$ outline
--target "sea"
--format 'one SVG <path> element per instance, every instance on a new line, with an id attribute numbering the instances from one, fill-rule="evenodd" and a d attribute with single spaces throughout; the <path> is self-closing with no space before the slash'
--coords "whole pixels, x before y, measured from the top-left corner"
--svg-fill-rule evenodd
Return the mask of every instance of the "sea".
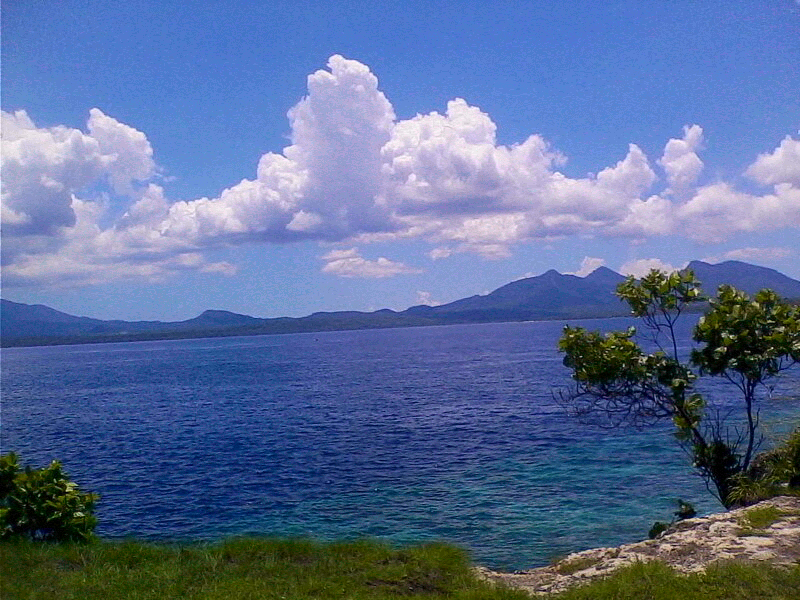
<path id="1" fill-rule="evenodd" d="M 304 536 L 324 541 L 373 537 L 400 545 L 442 540 L 467 548 L 476 563 L 505 571 L 540 566 L 574 551 L 642 540 L 655 520 L 670 521 L 678 498 L 691 502 L 702 515 L 721 509 L 676 441 L 670 423 L 644 428 L 605 428 L 573 417 L 561 398 L 572 382 L 556 346 L 564 323 L 548 321 L 24 348 L 2 349 L 1 451 L 16 451 L 27 465 L 42 466 L 57 458 L 82 489 L 100 493 L 97 533 L 103 537 L 177 542 L 214 541 L 231 536 Z M 761 398 L 761 418 L 768 445 L 800 422 L 800 373 L 794 368 Z M 720 379 L 703 389 L 724 416 L 735 409 L 736 391 Z M 629 318 L 574 321 L 587 329 L 618 330 L 634 323 Z M 682 353 L 690 349 L 690 326 L 680 329 Z"/>

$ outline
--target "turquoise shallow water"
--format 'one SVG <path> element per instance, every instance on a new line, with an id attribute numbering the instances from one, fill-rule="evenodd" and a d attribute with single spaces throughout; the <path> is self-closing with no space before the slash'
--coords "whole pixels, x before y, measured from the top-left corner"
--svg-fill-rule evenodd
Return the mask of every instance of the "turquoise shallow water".
<path id="1" fill-rule="evenodd" d="M 577 423 L 554 401 L 554 392 L 570 382 L 555 349 L 562 323 L 540 322 L 78 346 L 6 349 L 2 357 L 2 451 L 15 450 L 34 465 L 60 458 L 75 481 L 101 494 L 99 534 L 110 537 L 135 536 L 156 539 L 210 539 L 239 534 L 307 535 L 325 539 L 377 536 L 403 544 L 442 538 L 469 548 L 477 562 L 501 569 L 537 566 L 569 551 L 642 539 L 655 519 L 668 520 L 679 495 L 707 513 L 719 509 L 664 426 L 643 431 L 630 429 L 602 430 Z M 763 407 L 771 432 L 783 431 L 800 416 L 800 380 L 796 372 L 781 381 Z M 627 327 L 626 318 L 582 322 L 583 326 L 606 329 Z M 716 383 L 706 391 L 723 404 L 730 395 Z"/>

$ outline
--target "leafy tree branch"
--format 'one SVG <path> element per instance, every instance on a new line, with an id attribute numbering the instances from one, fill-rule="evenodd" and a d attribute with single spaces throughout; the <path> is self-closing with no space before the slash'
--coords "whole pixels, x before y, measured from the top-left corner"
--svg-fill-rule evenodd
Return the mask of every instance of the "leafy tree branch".
<path id="1" fill-rule="evenodd" d="M 627 423 L 642 427 L 670 418 L 676 427 L 676 437 L 692 457 L 694 466 L 717 498 L 728 508 L 734 504 L 736 495 L 732 494 L 738 476 L 748 472 L 760 442 L 759 390 L 768 387 L 769 381 L 800 360 L 800 309 L 783 302 L 772 290 L 762 290 L 753 299 L 729 286 L 721 286 L 716 298 L 710 299 L 709 310 L 694 329 L 694 340 L 701 345 L 692 351 L 689 361 L 681 362 L 675 325 L 689 304 L 705 301 L 699 283 L 691 271 L 668 273 L 654 270 L 640 280 L 630 277 L 618 286 L 617 294 L 629 304 L 633 315 L 641 319 L 645 330 L 660 350 L 647 354 L 634 339 L 636 328 L 602 335 L 579 327 L 566 326 L 558 347 L 564 354 L 564 364 L 572 370 L 575 387 L 561 396 L 578 416 L 601 416 L 609 426 L 618 426 Z M 699 376 L 722 376 L 738 391 L 744 415 L 744 423 L 730 423 L 731 417 L 709 409 L 703 396 L 694 389 Z"/>

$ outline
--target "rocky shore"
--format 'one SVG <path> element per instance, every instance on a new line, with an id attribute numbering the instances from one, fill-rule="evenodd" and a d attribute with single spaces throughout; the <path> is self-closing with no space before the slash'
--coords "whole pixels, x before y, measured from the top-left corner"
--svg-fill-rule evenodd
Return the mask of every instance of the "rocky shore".
<path id="1" fill-rule="evenodd" d="M 767 561 L 776 565 L 792 565 L 800 562 L 800 497 L 780 496 L 749 507 L 699 518 L 687 519 L 674 524 L 656 539 L 629 544 L 613 548 L 596 548 L 572 554 L 550 566 L 511 573 L 501 573 L 478 567 L 479 574 L 489 580 L 499 582 L 537 594 L 555 592 L 608 575 L 617 569 L 638 561 L 658 560 L 683 573 L 702 571 L 714 561 Z"/>

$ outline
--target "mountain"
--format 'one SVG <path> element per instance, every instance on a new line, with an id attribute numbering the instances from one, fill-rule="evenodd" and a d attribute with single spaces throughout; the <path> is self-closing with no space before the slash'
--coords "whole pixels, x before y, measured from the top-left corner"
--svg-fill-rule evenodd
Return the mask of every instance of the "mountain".
<path id="1" fill-rule="evenodd" d="M 257 324 L 263 321 L 262 319 L 221 310 L 206 310 L 199 316 L 189 320 L 180 323 L 189 328 L 198 327 L 237 327 Z"/>
<path id="2" fill-rule="evenodd" d="M 2 309 L 0 313 L 0 330 L 4 339 L 28 336 L 35 332 L 45 332 L 49 335 L 67 336 L 72 335 L 83 335 L 89 332 L 97 332 L 104 331 L 107 327 L 107 322 L 102 320 L 75 316 L 64 313 L 43 305 L 29 305 L 2 300 Z"/>
<path id="3" fill-rule="evenodd" d="M 419 305 L 400 312 L 385 309 L 369 313 L 356 311 L 320 312 L 304 317 L 263 319 L 220 310 L 208 310 L 194 318 L 179 322 L 102 320 L 70 315 L 42 305 L 29 305 L 3 300 L 0 305 L 0 339 L 2 346 L 100 342 L 305 332 L 465 323 L 606 317 L 628 314 L 628 309 L 614 294 L 616 287 L 625 277 L 607 268 L 601 267 L 584 278 L 551 270 L 541 275 L 511 282 L 485 295 L 476 295 L 438 306 Z M 713 295 L 720 284 L 728 283 L 751 294 L 763 288 L 771 288 L 785 298 L 800 299 L 800 283 L 774 270 L 736 261 L 713 264 L 693 260 L 688 266 L 703 284 L 705 293 Z"/>
<path id="4" fill-rule="evenodd" d="M 460 322 L 511 321 L 560 318 L 600 317 L 616 315 L 626 312 L 620 301 L 614 294 L 615 287 L 624 277 L 606 268 L 602 267 L 583 279 L 573 275 L 563 275 L 552 269 L 540 276 L 522 279 L 503 286 L 485 296 L 474 296 L 436 307 L 418 306 L 407 309 L 406 313 L 436 318 L 447 318 Z"/>
<path id="5" fill-rule="evenodd" d="M 715 296 L 719 286 L 723 284 L 729 284 L 751 295 L 765 288 L 771 289 L 784 298 L 800 299 L 800 281 L 792 279 L 773 269 L 762 267 L 739 261 L 728 261 L 716 264 L 711 264 L 700 261 L 691 261 L 687 267 L 693 271 L 698 280 L 702 283 L 702 287 L 705 294 L 711 296 Z"/>

